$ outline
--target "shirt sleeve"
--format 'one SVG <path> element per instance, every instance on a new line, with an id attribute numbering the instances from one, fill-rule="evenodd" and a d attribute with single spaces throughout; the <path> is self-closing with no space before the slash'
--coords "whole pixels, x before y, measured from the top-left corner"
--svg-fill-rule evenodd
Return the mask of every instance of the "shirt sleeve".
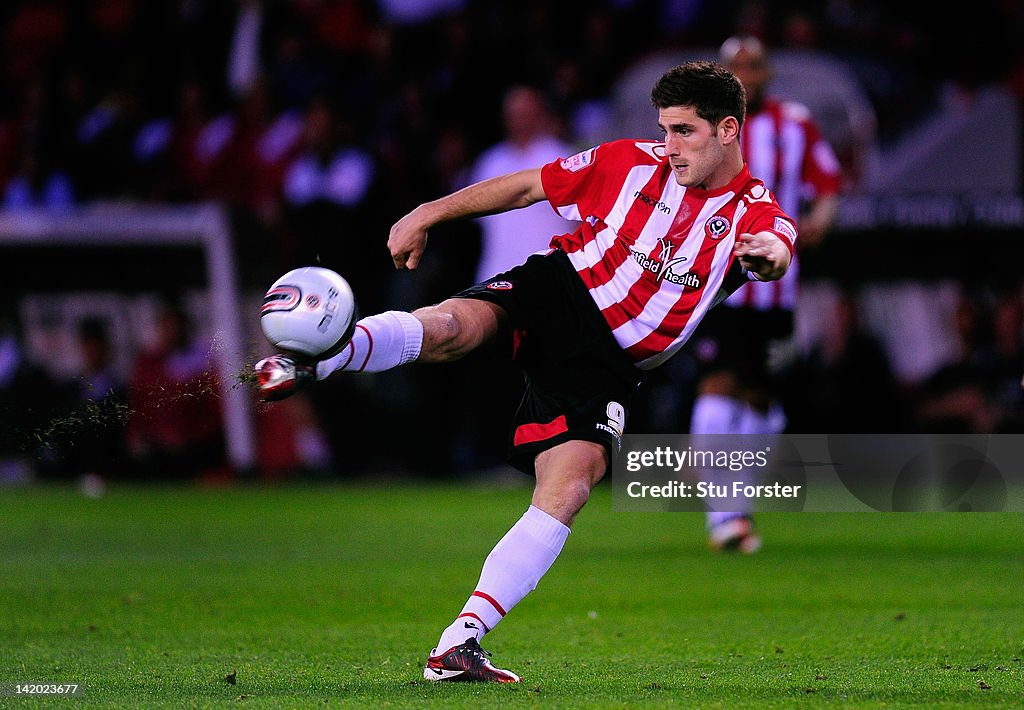
<path id="1" fill-rule="evenodd" d="M 819 197 L 831 195 L 838 193 L 842 185 L 842 173 L 840 164 L 832 148 L 813 121 L 808 120 L 804 125 L 807 149 L 804 155 L 804 160 L 802 168 L 804 183 L 810 187 L 815 197 Z"/>
<path id="2" fill-rule="evenodd" d="M 798 236 L 798 232 L 794 222 L 773 199 L 769 202 L 759 201 L 751 205 L 742 217 L 739 227 L 739 232 L 753 234 L 765 231 L 771 232 L 780 239 L 792 254 L 795 250 L 795 243 Z"/>
<path id="3" fill-rule="evenodd" d="M 641 150 L 634 141 L 623 140 L 598 145 L 566 158 L 553 161 L 542 167 L 541 178 L 546 198 L 559 215 L 570 220 L 585 221 L 589 216 L 604 220 L 613 208 L 622 184 L 631 168 L 645 160 L 654 160 Z"/>

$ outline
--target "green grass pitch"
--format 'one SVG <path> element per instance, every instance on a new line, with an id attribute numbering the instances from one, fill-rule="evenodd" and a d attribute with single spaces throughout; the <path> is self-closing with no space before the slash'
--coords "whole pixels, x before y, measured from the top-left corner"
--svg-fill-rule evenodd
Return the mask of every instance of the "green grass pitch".
<path id="1" fill-rule="evenodd" d="M 102 499 L 85 499 L 69 488 L 0 489 L 0 684 L 41 681 L 81 684 L 83 697 L 45 701 L 0 697 L 0 707 L 392 707 L 743 708 L 1021 707 L 1024 703 L 1024 530 L 1020 514 L 773 514 L 759 518 L 767 545 L 748 559 L 707 552 L 701 515 L 614 513 L 608 486 L 600 486 L 579 519 L 560 559 L 541 583 L 484 642 L 498 664 L 520 673 L 520 685 L 430 684 L 420 676 L 425 655 L 472 589 L 485 554 L 528 505 L 529 489 L 399 483 L 382 485 L 207 489 L 114 487 Z"/>

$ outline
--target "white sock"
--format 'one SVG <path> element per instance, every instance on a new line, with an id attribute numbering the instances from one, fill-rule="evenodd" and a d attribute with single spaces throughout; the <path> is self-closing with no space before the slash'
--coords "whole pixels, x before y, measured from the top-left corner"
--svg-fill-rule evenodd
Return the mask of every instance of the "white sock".
<path id="1" fill-rule="evenodd" d="M 781 434 L 785 429 L 788 421 L 783 408 L 777 403 L 773 403 L 766 412 L 760 412 L 750 407 L 749 422 L 745 425 L 744 433 L 750 433 L 760 435 L 774 435 Z"/>
<path id="2" fill-rule="evenodd" d="M 745 402 L 723 395 L 699 395 L 694 405 L 691 422 L 691 433 L 694 437 L 694 444 L 701 449 L 700 435 L 745 434 L 753 411 Z M 705 501 L 707 505 L 719 505 L 730 510 L 706 510 L 706 526 L 709 530 L 724 521 L 745 515 L 749 512 L 749 502 L 742 499 L 731 498 L 726 501 L 718 499 Z M 724 487 L 731 492 L 733 481 L 743 481 L 746 472 L 700 470 L 701 479 Z"/>
<path id="3" fill-rule="evenodd" d="M 702 395 L 696 400 L 693 412 L 691 431 L 695 434 L 737 434 L 758 435 L 758 441 L 763 442 L 766 435 L 780 434 L 785 428 L 786 418 L 781 406 L 776 403 L 765 413 L 757 411 L 747 403 L 721 395 Z M 706 511 L 706 528 L 710 529 L 733 518 L 749 515 L 753 501 L 742 496 L 720 503 L 731 510 Z M 705 472 L 703 478 L 732 490 L 732 482 L 756 483 L 757 476 L 750 468 L 739 471 Z"/>
<path id="4" fill-rule="evenodd" d="M 414 360 L 419 356 L 423 338 L 423 324 L 410 313 L 399 311 L 389 311 L 365 318 L 357 322 L 352 338 L 340 353 L 317 364 L 317 378 L 323 380 L 336 370 L 355 372 L 378 372 L 385 371 Z"/>
<path id="5" fill-rule="evenodd" d="M 739 511 L 708 511 L 706 514 L 706 529 L 711 530 L 718 525 L 733 519 L 746 516 L 747 513 Z"/>
<path id="6" fill-rule="evenodd" d="M 486 559 L 476 588 L 454 622 L 444 630 L 437 645 L 438 653 L 463 643 L 470 637 L 480 638 L 495 627 L 508 612 L 531 591 L 536 588 L 539 581 L 552 565 L 562 549 L 570 529 L 555 518 L 531 505 L 526 512 L 496 545 Z"/>
<path id="7" fill-rule="evenodd" d="M 692 413 L 690 430 L 692 435 L 711 434 L 721 434 L 740 433 L 746 407 L 743 402 L 724 395 L 712 394 L 704 394 L 699 396 L 695 402 Z"/>

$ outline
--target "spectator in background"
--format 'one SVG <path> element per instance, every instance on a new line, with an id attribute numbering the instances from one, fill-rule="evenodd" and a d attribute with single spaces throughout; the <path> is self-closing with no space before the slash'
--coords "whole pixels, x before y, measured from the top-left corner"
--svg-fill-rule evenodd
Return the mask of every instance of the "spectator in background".
<path id="1" fill-rule="evenodd" d="M 325 478 L 329 470 L 339 471 L 347 462 L 333 463 L 331 448 L 315 410 L 308 398 L 296 397 L 289 400 L 286 407 L 256 407 L 257 459 L 261 478 L 268 481 L 288 479 L 298 476 L 317 478 Z"/>
<path id="2" fill-rule="evenodd" d="M 472 357 L 469 362 L 451 363 L 432 372 L 410 369 L 389 373 L 386 387 L 389 397 L 382 398 L 391 409 L 381 414 L 391 425 L 408 431 L 410 445 L 396 465 L 433 477 L 443 478 L 475 472 L 483 465 L 481 453 L 489 451 L 486 436 L 501 436 L 491 442 L 500 451 L 505 434 L 486 427 L 492 418 L 491 411 L 482 411 L 467 400 L 468 393 L 461 383 L 466 370 L 478 366 Z M 481 230 L 478 221 L 463 220 L 441 225 L 431 231 L 432 247 L 411 279 L 392 279 L 390 297 L 399 302 L 441 302 L 453 290 L 474 282 L 480 251 Z M 465 127 L 454 122 L 442 127 L 431 155 L 431 165 L 437 181 L 425 186 L 427 194 L 454 192 L 469 185 L 475 156 L 469 145 Z M 433 416 L 425 419 L 416 413 L 418 402 L 431 402 Z M 495 362 L 495 367 L 487 376 L 497 383 L 502 380 L 505 368 Z M 333 410 L 324 410 L 327 415 L 333 417 Z M 485 455 L 486 464 L 495 460 Z"/>
<path id="3" fill-rule="evenodd" d="M 200 81 L 191 77 L 182 80 L 176 91 L 176 101 L 170 115 L 154 117 L 144 124 L 135 138 L 134 153 L 146 191 L 145 198 L 158 201 L 183 202 L 197 199 L 201 185 L 207 184 L 206 168 L 207 162 L 199 159 L 197 147 L 200 134 L 209 119 L 206 93 Z"/>
<path id="4" fill-rule="evenodd" d="M 50 441 L 53 412 L 58 408 L 60 400 L 57 386 L 43 370 L 28 359 L 22 338 L 20 323 L 11 314 L 0 314 L 0 485 L 27 484 L 39 472 L 41 460 Z"/>
<path id="5" fill-rule="evenodd" d="M 102 486 L 105 479 L 125 473 L 124 427 L 127 417 L 127 391 L 112 362 L 113 349 L 107 323 L 100 318 L 87 318 L 78 325 L 77 342 L 80 360 L 79 374 L 70 384 L 71 405 L 76 415 L 76 425 L 63 449 L 66 465 L 70 472 L 78 476 L 82 486 Z"/>
<path id="6" fill-rule="evenodd" d="M 224 451 L 217 383 L 209 361 L 210 344 L 195 334 L 185 311 L 176 304 L 166 304 L 158 318 L 155 345 L 138 356 L 133 364 L 129 387 L 130 416 L 127 433 L 128 447 L 138 476 L 149 479 L 187 479 L 202 475 L 219 475 L 224 464 Z"/>
<path id="7" fill-rule="evenodd" d="M 119 82 L 109 86 L 103 99 L 83 116 L 76 129 L 77 151 L 85 168 L 78 180 L 78 186 L 83 198 L 104 200 L 120 199 L 137 194 L 134 151 L 135 139 L 145 122 L 142 114 L 141 95 L 137 87 L 128 82 Z"/>
<path id="8" fill-rule="evenodd" d="M 52 211 L 68 210 L 75 205 L 74 190 L 69 177 L 64 171 L 48 169 L 44 156 L 29 150 L 22 154 L 20 167 L 11 178 L 3 192 L 3 210 L 20 210 L 37 208 Z"/>
<path id="9" fill-rule="evenodd" d="M 335 108 L 326 97 L 318 96 L 311 101 L 305 112 L 300 148 L 283 171 L 282 193 L 287 222 L 294 242 L 285 253 L 287 261 L 306 264 L 320 260 L 344 271 L 343 264 L 362 263 L 367 254 L 363 226 L 367 217 L 366 203 L 376 179 L 376 167 L 372 155 L 356 141 L 349 116 Z M 380 288 L 379 284 L 367 284 L 369 294 Z M 358 281 L 361 275 L 345 273 Z"/>
<path id="10" fill-rule="evenodd" d="M 124 385 L 116 371 L 112 359 L 113 350 L 107 323 L 99 318 L 87 318 L 78 325 L 77 342 L 81 361 L 80 376 L 78 380 L 80 399 L 97 402 L 113 397 L 124 398 Z"/>
<path id="11" fill-rule="evenodd" d="M 248 284 L 263 284 L 277 275 L 272 265 L 281 218 L 281 184 L 287 165 L 301 150 L 303 122 L 300 111 L 279 110 L 266 82 L 258 77 L 248 92 L 238 103 L 230 114 L 230 125 L 226 126 L 227 138 L 216 160 L 209 197 L 220 200 L 232 209 L 233 227 L 239 244 L 244 244 L 245 258 L 240 260 L 242 282 Z"/>
<path id="12" fill-rule="evenodd" d="M 339 271 L 352 281 L 354 288 L 365 288 L 366 298 L 372 299 L 384 289 L 380 276 L 388 274 L 386 257 L 366 237 L 368 216 L 367 202 L 376 179 L 374 157 L 355 140 L 349 117 L 335 108 L 325 97 L 319 96 L 311 101 L 305 113 L 301 146 L 283 173 L 282 191 L 288 236 L 292 241 L 283 245 L 283 261 L 289 268 L 321 262 Z"/>
<path id="13" fill-rule="evenodd" d="M 956 360 L 939 368 L 923 383 L 919 393 L 917 415 L 920 428 L 926 433 L 970 433 L 1019 432 L 1024 412 L 1024 398 L 1019 382 L 1024 367 L 1023 320 L 1021 298 L 1018 287 L 996 293 L 982 292 L 964 292 L 954 316 L 954 329 L 959 341 L 959 354 Z"/>
<path id="14" fill-rule="evenodd" d="M 248 212 L 266 223 L 272 223 L 276 218 L 281 179 L 287 162 L 295 156 L 301 146 L 302 118 L 298 112 L 279 109 L 266 82 L 259 78 L 244 96 L 237 100 L 231 109 L 208 121 L 200 132 L 193 147 L 199 162 L 206 170 L 206 184 L 201 194 L 203 198 L 220 200 L 231 206 Z"/>
<path id="15" fill-rule="evenodd" d="M 843 291 L 838 300 L 821 343 L 797 363 L 792 374 L 792 381 L 801 383 L 792 391 L 790 428 L 797 432 L 859 433 L 898 432 L 907 430 L 909 412 L 904 403 L 904 396 L 881 342 L 863 327 L 855 294 Z"/>
<path id="16" fill-rule="evenodd" d="M 470 178 L 472 183 L 544 164 L 556 159 L 569 157 L 575 150 L 557 135 L 558 120 L 549 109 L 541 92 L 535 87 L 521 84 L 509 88 L 502 99 L 501 116 L 505 139 L 483 152 L 474 163 Z M 465 403 L 451 414 L 465 418 L 465 412 L 472 412 L 472 417 L 463 421 L 461 430 L 468 433 L 459 456 L 468 468 L 486 467 L 502 463 L 495 452 L 502 452 L 508 414 L 513 412 L 523 390 L 522 378 L 509 366 L 506 348 L 512 348 L 511 342 L 472 354 L 461 367 L 477 370 L 467 374 L 468 378 L 486 374 L 489 384 L 491 405 L 481 411 Z M 481 248 L 474 281 L 481 282 L 522 263 L 533 253 L 547 251 L 552 236 L 572 231 L 576 224 L 561 217 L 544 202 L 523 209 L 480 218 Z"/>
<path id="17" fill-rule="evenodd" d="M 508 89 L 502 104 L 502 122 L 505 133 L 505 139 L 484 152 L 475 163 L 471 178 L 474 183 L 490 178 L 547 163 L 556 158 L 569 156 L 576 151 L 556 135 L 556 119 L 547 108 L 540 92 L 534 87 L 519 85 Z M 530 254 L 549 249 L 550 236 L 570 231 L 576 226 L 561 217 L 546 205 L 538 204 L 516 212 L 480 218 L 482 229 L 482 249 L 475 280 L 482 281 L 523 262 Z"/>
<path id="18" fill-rule="evenodd" d="M 710 313 L 693 347 L 704 370 L 698 386 L 689 428 L 693 434 L 779 434 L 787 427 L 783 401 L 788 373 L 795 361 L 794 310 L 797 303 L 798 267 L 796 258 L 784 278 L 774 282 L 748 282 Z M 842 177 L 837 159 L 805 106 L 766 95 L 771 73 L 767 52 L 761 41 L 748 35 L 728 38 L 720 48 L 720 59 L 741 80 L 747 96 L 747 115 L 741 133 L 742 151 L 751 173 L 762 179 L 783 210 L 799 219 L 797 247 L 800 251 L 817 246 L 831 227 L 837 213 Z M 735 549 L 747 553 L 756 551 L 761 543 L 748 512 L 740 510 L 707 512 L 708 539 L 713 549 Z"/>
<path id="19" fill-rule="evenodd" d="M 4 209 L 18 209 L 41 208 L 57 210 L 70 208 L 75 203 L 75 192 L 71 177 L 66 169 L 70 157 L 61 150 L 68 144 L 60 129 L 65 127 L 59 114 L 63 106 L 56 106 L 50 91 L 44 82 L 32 79 L 20 92 L 20 97 L 15 113 L 0 124 L 0 181 Z"/>
<path id="20" fill-rule="evenodd" d="M 373 156 L 356 139 L 350 116 L 322 95 L 312 98 L 304 114 L 300 148 L 284 169 L 281 189 L 284 227 L 278 251 L 281 270 L 320 263 L 343 274 L 359 295 L 359 309 L 371 309 L 384 300 L 392 270 L 386 252 L 372 236 L 370 203 L 378 174 Z M 294 457 L 306 457 L 304 468 L 320 468 L 304 450 L 322 434 L 335 452 L 345 451 L 345 457 L 335 457 L 336 470 L 344 475 L 371 465 L 378 453 L 363 444 L 371 434 L 371 425 L 378 420 L 382 396 L 343 380 L 319 393 L 312 393 L 293 423 Z M 341 414 L 330 406 L 340 398 L 354 405 Z M 260 452 L 264 461 L 280 461 L 283 452 Z M 273 421 L 274 412 L 261 413 L 260 426 Z M 281 468 L 275 462 L 270 468 Z"/>
<path id="21" fill-rule="evenodd" d="M 344 88 L 341 84 L 332 82 L 333 78 L 328 68 L 335 69 L 332 62 L 319 55 L 310 35 L 314 27 L 307 28 L 298 23 L 285 21 L 281 19 L 282 24 L 272 37 L 273 43 L 268 49 L 267 67 L 264 75 L 280 105 L 290 110 L 301 111 L 317 94 L 331 94 Z M 311 23 L 317 23 L 319 19 L 313 19 Z"/>
<path id="22" fill-rule="evenodd" d="M 374 165 L 371 156 L 353 141 L 350 122 L 344 117 L 339 117 L 325 97 L 317 97 L 311 103 L 305 115 L 304 140 L 303 148 L 285 170 L 283 188 L 285 200 L 291 207 L 303 207 L 321 201 L 347 208 L 354 208 L 364 199 L 374 179 Z"/>
<path id="23" fill-rule="evenodd" d="M 992 431 L 998 419 L 997 409 L 987 396 L 985 381 L 991 376 L 994 359 L 991 343 L 991 324 L 982 300 L 976 295 L 965 293 L 957 305 L 953 319 L 954 331 L 958 339 L 959 351 L 956 360 L 941 366 L 923 382 L 918 393 L 917 420 L 922 433 L 984 433 Z"/>
<path id="24" fill-rule="evenodd" d="M 1005 289 L 998 295 L 993 315 L 994 343 L 994 364 L 991 390 L 993 398 L 1001 410 L 1001 418 L 997 425 L 997 431 L 1009 433 L 1024 431 L 1024 389 L 1019 382 L 1024 371 L 1024 305 L 1019 285 Z"/>
<path id="25" fill-rule="evenodd" d="M 233 31 L 227 65 L 227 73 L 226 82 L 229 88 L 236 97 L 243 98 L 253 90 L 262 72 L 261 49 L 261 38 L 264 22 L 264 3 L 260 0 L 238 0 L 238 10 Z"/>

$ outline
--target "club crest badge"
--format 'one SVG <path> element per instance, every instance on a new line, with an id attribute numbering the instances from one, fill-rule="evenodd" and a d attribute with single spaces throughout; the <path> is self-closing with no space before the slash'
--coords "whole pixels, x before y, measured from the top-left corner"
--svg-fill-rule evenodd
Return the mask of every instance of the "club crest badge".
<path id="1" fill-rule="evenodd" d="M 730 221 L 725 217 L 720 215 L 714 215 L 705 222 L 705 231 L 707 236 L 713 239 L 718 240 L 722 239 L 730 231 L 731 225 Z"/>

